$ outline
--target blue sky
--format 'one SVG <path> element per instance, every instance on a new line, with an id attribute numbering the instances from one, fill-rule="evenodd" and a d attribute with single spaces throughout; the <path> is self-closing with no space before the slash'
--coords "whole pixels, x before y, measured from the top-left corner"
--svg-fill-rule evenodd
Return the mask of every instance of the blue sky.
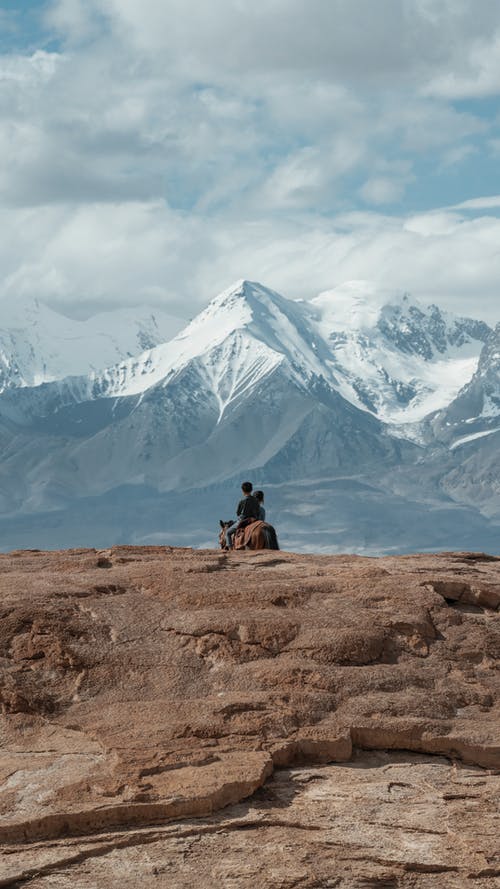
<path id="1" fill-rule="evenodd" d="M 0 48 L 3 53 L 16 52 L 27 53 L 41 47 L 57 49 L 58 43 L 51 34 L 49 29 L 45 29 L 43 19 L 45 4 L 37 0 L 3 0 L 0 4 Z"/>
<path id="2" fill-rule="evenodd" d="M 500 7 L 487 0 L 271 0 L 261 4 L 231 0 L 49 0 L 45 2 L 0 2 L 0 221 L 6 234 L 0 247 L 0 301 L 37 296 L 69 312 L 86 314 L 98 307 L 147 303 L 189 316 L 236 277 L 256 278 L 288 295 L 308 297 L 351 279 L 368 278 L 385 290 L 408 290 L 421 300 L 500 321 L 498 286 L 500 267 L 500 201 L 480 200 L 500 194 Z"/>

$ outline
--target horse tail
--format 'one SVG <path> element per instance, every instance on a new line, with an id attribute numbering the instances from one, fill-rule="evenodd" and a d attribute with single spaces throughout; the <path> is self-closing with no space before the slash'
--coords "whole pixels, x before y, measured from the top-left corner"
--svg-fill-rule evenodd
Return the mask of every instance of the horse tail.
<path id="1" fill-rule="evenodd" d="M 266 548 L 273 550 L 279 550 L 279 546 L 277 537 L 276 532 L 273 526 L 266 524 L 263 529 L 265 537 L 266 544 Z"/>
<path id="2" fill-rule="evenodd" d="M 274 550 L 278 550 L 280 549 L 276 532 L 274 527 L 272 525 L 271 527 L 271 536 L 272 542 L 270 548 Z"/>

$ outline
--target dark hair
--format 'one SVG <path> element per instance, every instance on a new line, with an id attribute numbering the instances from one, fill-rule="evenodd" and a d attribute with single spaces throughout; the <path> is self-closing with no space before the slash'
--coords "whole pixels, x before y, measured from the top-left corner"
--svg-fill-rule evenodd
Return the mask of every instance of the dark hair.
<path id="1" fill-rule="evenodd" d="M 264 500 L 264 492 L 260 490 L 254 492 L 254 496 L 259 502 L 263 502 Z"/>
<path id="2" fill-rule="evenodd" d="M 252 493 L 253 487 L 253 486 L 251 482 L 243 482 L 241 486 L 243 493 L 248 494 Z"/>

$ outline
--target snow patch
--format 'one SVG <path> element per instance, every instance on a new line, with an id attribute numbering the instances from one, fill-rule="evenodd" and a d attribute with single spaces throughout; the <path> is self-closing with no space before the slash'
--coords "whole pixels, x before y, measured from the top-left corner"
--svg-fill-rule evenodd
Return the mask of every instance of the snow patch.
<path id="1" fill-rule="evenodd" d="M 468 435 L 460 438 L 450 445 L 450 450 L 454 450 L 459 447 L 469 442 L 500 432 L 500 427 Z"/>

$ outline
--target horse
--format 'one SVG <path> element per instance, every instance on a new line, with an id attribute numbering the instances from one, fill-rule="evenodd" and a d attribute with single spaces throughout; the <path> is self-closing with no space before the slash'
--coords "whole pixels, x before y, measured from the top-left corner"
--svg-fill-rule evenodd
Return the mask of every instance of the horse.
<path id="1" fill-rule="evenodd" d="M 239 528 L 234 537 L 234 549 L 249 549 L 253 550 L 266 549 L 279 550 L 279 546 L 276 532 L 273 526 L 265 522 L 259 520 L 249 519 Z M 234 523 L 231 521 L 226 521 L 220 520 L 220 524 L 221 530 L 219 536 L 219 542 L 221 549 L 226 550 L 226 530 Z"/>

